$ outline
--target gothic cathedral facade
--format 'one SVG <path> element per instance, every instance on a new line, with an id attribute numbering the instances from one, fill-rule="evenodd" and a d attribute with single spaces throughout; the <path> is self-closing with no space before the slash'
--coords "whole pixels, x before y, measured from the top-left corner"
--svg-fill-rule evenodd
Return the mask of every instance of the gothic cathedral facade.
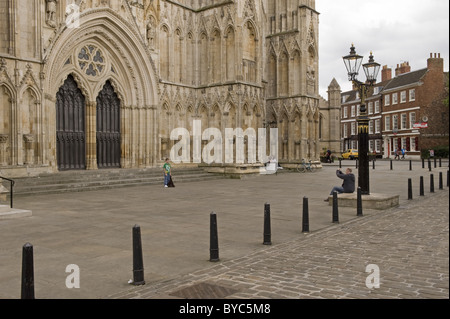
<path id="1" fill-rule="evenodd" d="M 255 128 L 278 128 L 278 158 L 280 163 L 295 163 L 303 159 L 318 160 L 320 154 L 319 130 L 320 114 L 318 86 L 318 32 L 319 14 L 315 10 L 315 0 L 0 0 L 0 170 L 12 176 L 64 170 L 114 168 L 142 168 L 159 166 L 177 141 L 170 138 L 174 128 L 185 128 L 192 136 L 194 120 L 204 129 L 213 127 L 223 132 L 227 128 Z"/>

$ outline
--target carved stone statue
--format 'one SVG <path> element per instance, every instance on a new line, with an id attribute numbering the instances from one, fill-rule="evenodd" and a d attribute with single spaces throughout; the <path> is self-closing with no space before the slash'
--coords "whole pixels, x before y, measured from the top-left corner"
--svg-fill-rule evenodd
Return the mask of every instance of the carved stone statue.
<path id="1" fill-rule="evenodd" d="M 46 0 L 46 22 L 49 26 L 54 27 L 56 26 L 56 12 L 57 0 Z"/>
<path id="2" fill-rule="evenodd" d="M 155 26 L 156 25 L 154 17 L 150 17 L 149 21 L 147 25 L 147 36 L 148 44 L 150 48 L 154 48 L 155 40 L 156 33 Z"/>

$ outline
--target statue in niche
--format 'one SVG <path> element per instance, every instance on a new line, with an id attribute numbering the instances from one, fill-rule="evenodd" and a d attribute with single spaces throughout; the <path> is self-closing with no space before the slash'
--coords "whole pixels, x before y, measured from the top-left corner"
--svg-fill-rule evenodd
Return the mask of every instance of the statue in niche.
<path id="1" fill-rule="evenodd" d="M 147 38 L 149 47 L 153 49 L 154 48 L 156 32 L 156 25 L 155 18 L 152 16 L 151 16 L 147 25 Z"/>
<path id="2" fill-rule="evenodd" d="M 46 23 L 51 27 L 56 27 L 56 12 L 57 0 L 46 0 Z"/>

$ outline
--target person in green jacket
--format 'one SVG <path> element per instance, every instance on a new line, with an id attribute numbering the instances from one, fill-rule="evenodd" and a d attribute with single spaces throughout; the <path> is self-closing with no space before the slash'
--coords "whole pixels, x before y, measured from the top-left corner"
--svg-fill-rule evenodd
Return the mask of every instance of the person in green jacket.
<path id="1" fill-rule="evenodd" d="M 169 162 L 169 158 L 166 158 L 163 166 L 164 174 L 164 187 L 168 187 L 169 182 L 171 177 L 171 164 Z"/>

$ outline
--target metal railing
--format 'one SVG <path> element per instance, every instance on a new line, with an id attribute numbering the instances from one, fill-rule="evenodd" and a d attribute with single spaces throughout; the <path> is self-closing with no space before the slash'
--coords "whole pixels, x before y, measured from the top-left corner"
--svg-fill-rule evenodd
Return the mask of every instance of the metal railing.
<path id="1" fill-rule="evenodd" d="M 13 189 L 15 182 L 14 180 L 0 176 L 0 180 L 2 180 L 2 179 L 10 182 L 10 208 L 13 208 Z"/>

